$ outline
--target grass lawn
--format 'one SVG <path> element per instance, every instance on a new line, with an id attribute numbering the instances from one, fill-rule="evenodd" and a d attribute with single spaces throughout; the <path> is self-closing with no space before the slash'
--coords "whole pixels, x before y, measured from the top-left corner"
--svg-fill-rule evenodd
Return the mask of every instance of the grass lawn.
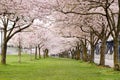
<path id="1" fill-rule="evenodd" d="M 24 55 L 22 59 L 22 63 L 18 63 L 17 60 L 18 59 L 17 56 L 13 55 L 12 55 L 7 56 L 7 65 L 0 65 L 0 80 L 120 80 L 120 72 L 116 72 L 109 68 L 105 68 L 96 66 L 93 64 L 85 63 L 81 61 L 78 61 L 69 59 L 55 58 L 51 58 L 36 60 L 30 61 L 30 59 L 28 55 Z"/>

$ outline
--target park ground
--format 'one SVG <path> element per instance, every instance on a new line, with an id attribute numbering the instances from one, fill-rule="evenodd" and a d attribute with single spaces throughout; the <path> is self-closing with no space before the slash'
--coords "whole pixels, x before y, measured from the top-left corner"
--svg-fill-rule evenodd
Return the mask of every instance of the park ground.
<path id="1" fill-rule="evenodd" d="M 107 68 L 94 65 L 96 64 L 91 64 L 87 62 L 78 61 L 70 59 L 60 58 L 49 58 L 43 59 L 43 58 L 38 60 L 34 60 L 34 56 L 32 61 L 30 61 L 30 56 L 26 55 L 23 55 L 22 58 L 22 63 L 18 63 L 17 61 L 18 59 L 17 55 L 8 55 L 7 58 L 7 65 L 0 65 L 0 80 L 120 80 L 120 73 L 119 71 L 115 71 L 111 68 Z"/>

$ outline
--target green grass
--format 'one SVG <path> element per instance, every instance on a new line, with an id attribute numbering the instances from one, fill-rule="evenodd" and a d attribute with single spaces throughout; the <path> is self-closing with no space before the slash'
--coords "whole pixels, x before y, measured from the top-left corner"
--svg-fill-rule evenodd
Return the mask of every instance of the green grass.
<path id="1" fill-rule="evenodd" d="M 71 59 L 53 58 L 49 58 L 45 59 L 35 60 L 30 61 L 30 59 L 28 55 L 24 55 L 22 58 L 22 63 L 18 63 L 17 60 L 18 59 L 17 56 L 13 55 L 8 55 L 7 58 L 7 65 L 0 65 L 0 80 L 120 80 L 120 72 L 113 71 L 113 69 L 107 68 L 99 67 L 93 64 L 85 63 L 81 61 L 71 60 Z"/>

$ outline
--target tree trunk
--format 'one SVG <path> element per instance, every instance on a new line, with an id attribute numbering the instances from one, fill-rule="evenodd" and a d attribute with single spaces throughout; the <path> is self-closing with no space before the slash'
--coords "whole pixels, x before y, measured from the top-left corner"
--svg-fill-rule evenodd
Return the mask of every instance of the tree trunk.
<path id="1" fill-rule="evenodd" d="M 72 59 L 74 59 L 75 51 L 73 49 L 71 52 Z"/>
<path id="2" fill-rule="evenodd" d="M 2 46 L 2 50 L 1 57 L 1 64 L 6 64 L 6 57 L 7 47 L 7 43 L 5 41 Z"/>
<path id="3" fill-rule="evenodd" d="M 87 62 L 87 49 L 85 45 L 83 45 L 83 61 Z"/>
<path id="4" fill-rule="evenodd" d="M 91 48 L 90 55 L 90 63 L 94 63 L 94 51 L 95 47 L 94 42 L 94 38 L 95 36 L 93 32 L 91 30 L 90 35 L 90 44 Z"/>
<path id="5" fill-rule="evenodd" d="M 119 52 L 119 44 L 117 36 L 114 40 L 114 67 L 115 69 L 115 65 L 119 63 L 118 62 L 119 58 L 118 60 L 119 54 L 118 56 Z"/>
<path id="6" fill-rule="evenodd" d="M 94 63 L 94 50 L 95 48 L 93 44 L 91 44 L 91 50 L 90 61 L 92 63 Z"/>
<path id="7" fill-rule="evenodd" d="M 79 60 L 80 60 L 80 51 L 81 50 L 77 49 L 76 54 L 76 59 Z"/>
<path id="8" fill-rule="evenodd" d="M 18 46 L 18 50 L 19 48 L 18 53 L 18 58 L 19 56 L 18 61 L 20 64 L 21 62 L 21 46 Z"/>
<path id="9" fill-rule="evenodd" d="M 45 49 L 45 57 L 48 57 L 48 51 L 49 53 L 48 49 Z"/>
<path id="10" fill-rule="evenodd" d="M 40 47 L 38 48 L 39 50 L 39 60 L 41 58 Z"/>
<path id="11" fill-rule="evenodd" d="M 1 52 L 2 50 L 1 55 L 1 64 L 5 65 L 6 63 L 6 59 L 7 47 L 7 41 L 6 37 L 7 31 L 7 27 L 6 25 L 3 31 L 4 32 L 3 39 L 3 43 L 1 43 L 2 45 L 2 49 Z"/>
<path id="12" fill-rule="evenodd" d="M 80 52 L 81 60 L 83 60 L 83 52 L 84 54 L 83 47 Z"/>
<path id="13" fill-rule="evenodd" d="M 37 59 L 37 47 L 35 47 L 35 59 Z"/>
<path id="14" fill-rule="evenodd" d="M 98 65 L 104 66 L 105 64 L 105 58 L 106 46 L 106 40 L 104 41 L 102 41 L 100 48 L 100 64 Z"/>

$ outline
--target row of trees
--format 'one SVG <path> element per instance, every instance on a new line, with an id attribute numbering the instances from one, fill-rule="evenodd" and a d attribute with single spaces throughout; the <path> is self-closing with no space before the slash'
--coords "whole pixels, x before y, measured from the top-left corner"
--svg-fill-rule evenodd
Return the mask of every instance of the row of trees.
<path id="1" fill-rule="evenodd" d="M 27 51 L 30 51 L 26 53 L 30 53 L 31 56 L 33 52 L 33 48 L 34 50 L 35 59 L 40 59 L 41 57 L 41 48 L 46 55 L 44 55 L 44 57 L 48 56 L 48 51 L 47 51 L 45 43 L 47 42 L 48 38 L 48 36 L 46 36 L 48 32 L 49 31 L 45 29 L 47 28 L 41 27 L 37 27 L 36 25 L 32 25 L 32 26 L 20 32 L 13 37 L 11 39 L 8 44 L 11 46 L 15 47 L 13 48 L 17 47 L 18 48 L 18 52 L 19 60 L 18 62 L 21 62 L 21 53 L 23 52 L 22 49 L 27 49 Z M 34 28 L 35 27 L 37 28 Z"/>
<path id="2" fill-rule="evenodd" d="M 101 42 L 100 53 L 100 65 L 104 66 L 105 64 L 105 56 L 106 46 L 106 42 L 110 36 L 112 36 L 114 43 L 114 67 L 115 69 L 117 64 L 118 66 L 118 62 L 119 46 L 119 38 L 120 24 L 119 20 L 120 22 L 120 1 L 118 0 L 84 0 L 85 1 L 80 0 L 72 1 L 74 0 L 67 1 L 57 0 L 58 7 L 56 8 L 56 12 L 57 11 L 69 16 L 70 15 L 72 16 L 70 17 L 69 18 L 69 22 L 68 20 L 67 25 L 72 25 L 76 26 L 80 28 L 79 30 L 83 31 L 84 33 L 85 34 L 80 36 L 80 37 L 72 35 L 66 36 L 63 37 L 76 37 L 80 38 L 80 41 L 83 49 L 83 54 L 87 55 L 86 54 L 86 48 L 88 44 L 89 43 L 91 47 L 91 51 L 90 62 L 94 62 L 94 55 L 95 47 L 98 42 Z M 72 15 L 78 16 L 78 18 L 73 19 Z"/>
<path id="3" fill-rule="evenodd" d="M 10 39 L 17 33 L 20 32 L 25 29 L 32 25 L 35 19 L 42 19 L 44 16 L 49 15 L 52 9 L 51 3 L 53 5 L 55 4 L 52 2 L 53 0 L 51 2 L 50 4 L 49 1 L 51 0 L 46 1 L 32 0 L 27 1 L 29 0 L 1 0 L 0 3 L 0 19 L 1 25 L 0 23 L 1 28 L 0 26 L 1 32 L 2 30 L 4 34 L 2 44 L 1 62 L 2 64 L 6 64 L 6 56 L 7 44 Z"/>
<path id="4" fill-rule="evenodd" d="M 90 54 L 90 62 L 94 62 L 94 55 L 95 47 L 98 42 L 101 42 L 100 53 L 100 65 L 104 66 L 105 64 L 105 56 L 106 42 L 110 36 L 112 36 L 114 43 L 114 68 L 118 62 L 118 51 L 119 41 L 118 39 L 120 31 L 120 0 L 69 0 L 41 0 L 29 0 L 31 1 L 23 0 L 1 0 L 0 3 L 0 15 L 1 29 L 4 33 L 2 47 L 2 51 L 1 56 L 2 54 L 1 62 L 2 64 L 6 64 L 6 56 L 7 44 L 10 39 L 16 34 L 21 31 L 21 33 L 17 35 L 19 41 L 17 46 L 20 48 L 24 46 L 26 46 L 30 48 L 36 47 L 36 51 L 38 46 L 39 50 L 40 49 L 44 42 L 41 41 L 45 41 L 47 40 L 42 40 L 41 35 L 44 35 L 44 33 L 42 34 L 41 30 L 38 26 L 36 27 L 33 26 L 32 29 L 24 30 L 25 29 L 31 26 L 35 21 L 37 19 L 41 20 L 46 21 L 46 25 L 44 26 L 50 26 L 51 31 L 57 33 L 63 37 L 68 38 L 72 37 L 71 38 L 75 37 L 79 39 L 76 44 L 76 53 L 77 59 L 80 59 L 80 49 L 82 50 L 83 56 L 84 61 L 87 61 L 87 46 L 90 44 L 91 49 Z M 22 39 L 20 35 L 24 35 L 26 34 L 27 35 L 23 38 Z M 30 37 L 31 41 L 28 40 Z M 32 31 L 30 30 L 36 30 L 34 31 L 30 32 Z M 23 45 L 21 47 L 20 43 L 21 44 Z M 18 54 L 21 55 L 21 53 Z M 67 49 L 69 48 L 64 48 Z"/>

